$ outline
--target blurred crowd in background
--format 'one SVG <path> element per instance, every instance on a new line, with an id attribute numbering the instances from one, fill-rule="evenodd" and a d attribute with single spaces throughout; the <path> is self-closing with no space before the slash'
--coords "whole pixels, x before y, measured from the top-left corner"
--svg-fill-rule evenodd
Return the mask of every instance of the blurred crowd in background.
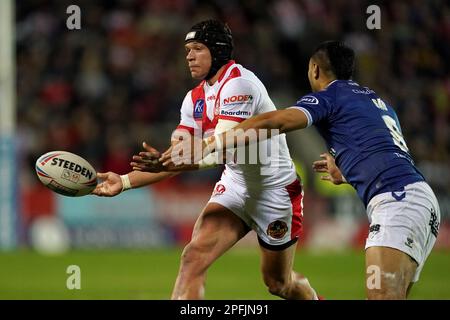
<path id="1" fill-rule="evenodd" d="M 185 65 L 184 36 L 193 24 L 207 18 L 217 18 L 229 24 L 234 36 L 236 61 L 254 72 L 266 86 L 277 107 L 289 107 L 310 90 L 307 78 L 307 67 L 310 53 L 320 42 L 331 39 L 342 39 L 355 49 L 357 56 L 355 81 L 374 90 L 397 111 L 405 138 L 416 163 L 440 197 L 444 218 L 449 205 L 450 183 L 450 5 L 446 0 L 376 1 L 311 0 L 247 1 L 221 0 L 212 1 L 172 0 L 58 1 L 29 0 L 16 2 L 16 18 L 18 153 L 23 172 L 21 178 L 21 189 L 39 184 L 34 173 L 34 163 L 40 155 L 52 150 L 67 150 L 82 156 L 91 162 L 98 171 L 113 171 L 120 174 L 129 173 L 131 156 L 140 150 L 142 140 L 162 150 L 168 146 L 171 133 L 178 123 L 181 103 L 187 91 L 196 85 Z M 316 147 L 322 143 L 316 133 L 310 132 L 307 139 L 296 138 L 297 134 L 288 137 L 296 161 L 303 164 L 304 173 L 311 176 L 311 159 L 326 150 Z M 377 3 L 381 9 L 381 30 L 368 30 L 366 7 Z M 81 30 L 67 30 L 67 6 L 77 4 L 81 10 Z M 213 170 L 202 174 L 181 175 L 173 179 L 174 183 L 182 183 L 186 177 L 213 185 L 219 173 Z M 321 192 L 312 187 L 305 190 L 311 197 Z M 305 153 L 317 149 L 317 154 Z"/>

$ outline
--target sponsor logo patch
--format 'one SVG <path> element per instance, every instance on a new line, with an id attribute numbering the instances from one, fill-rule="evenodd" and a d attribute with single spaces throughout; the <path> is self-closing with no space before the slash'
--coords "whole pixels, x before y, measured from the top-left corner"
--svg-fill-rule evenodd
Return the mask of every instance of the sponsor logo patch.
<path id="1" fill-rule="evenodd" d="M 288 230 L 288 227 L 286 223 L 280 220 L 276 220 L 269 224 L 266 233 L 271 237 L 275 239 L 280 239 L 284 237 Z"/>
<path id="2" fill-rule="evenodd" d="M 367 95 L 376 93 L 373 90 L 366 88 L 362 89 L 352 89 L 352 92 L 356 94 L 365 94 Z"/>
<path id="3" fill-rule="evenodd" d="M 222 115 L 233 116 L 250 116 L 251 114 L 251 112 L 247 111 L 240 111 L 242 110 L 234 111 L 229 111 L 221 110 L 220 114 Z"/>
<path id="4" fill-rule="evenodd" d="M 251 95 L 234 95 L 223 99 L 223 105 L 238 104 L 251 103 L 253 100 L 253 96 Z"/>
<path id="5" fill-rule="evenodd" d="M 307 96 L 302 97 L 297 103 L 302 103 L 306 104 L 317 105 L 319 102 L 317 98 L 316 97 L 307 95 Z"/>
<path id="6" fill-rule="evenodd" d="M 194 112 L 193 115 L 194 119 L 201 119 L 203 116 L 203 112 L 205 103 L 204 99 L 198 99 L 195 104 L 194 108 Z"/>

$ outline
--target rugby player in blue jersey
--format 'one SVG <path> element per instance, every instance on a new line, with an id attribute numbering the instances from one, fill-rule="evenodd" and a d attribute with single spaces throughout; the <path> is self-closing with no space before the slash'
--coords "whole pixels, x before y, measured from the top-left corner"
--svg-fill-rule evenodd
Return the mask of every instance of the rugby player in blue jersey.
<path id="1" fill-rule="evenodd" d="M 308 77 L 313 92 L 304 96 L 293 106 L 286 109 L 264 113 L 246 120 L 234 128 L 233 139 L 225 140 L 232 135 L 228 132 L 205 139 L 202 145 L 205 153 L 222 148 L 231 148 L 244 143 L 252 143 L 250 130 L 276 129 L 283 133 L 315 125 L 327 144 L 330 153 L 320 155 L 324 159 L 314 162 L 313 167 L 316 172 L 326 172 L 324 179 L 337 184 L 346 182 L 353 186 L 366 207 L 370 225 L 369 234 L 366 244 L 366 290 L 368 299 L 406 299 L 413 283 L 417 281 L 424 264 L 434 245 L 438 232 L 440 220 L 440 209 L 434 193 L 414 164 L 403 136 L 397 116 L 392 107 L 372 90 L 362 86 L 351 80 L 354 67 L 354 51 L 341 42 L 329 41 L 319 45 L 311 56 L 309 63 Z M 169 149 L 160 160 L 167 164 L 173 161 Z M 373 276 L 379 276 L 379 281 L 371 281 Z"/>

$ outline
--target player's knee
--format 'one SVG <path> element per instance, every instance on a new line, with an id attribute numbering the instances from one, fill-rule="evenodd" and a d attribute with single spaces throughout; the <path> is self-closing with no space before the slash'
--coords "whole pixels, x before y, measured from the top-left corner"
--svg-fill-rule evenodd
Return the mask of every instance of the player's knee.
<path id="1" fill-rule="evenodd" d="M 182 268 L 191 267 L 197 268 L 201 268 L 207 265 L 208 261 L 208 250 L 197 243 L 191 242 L 185 247 L 182 253 L 181 258 L 181 264 Z"/>
<path id="2" fill-rule="evenodd" d="M 281 297 L 285 297 L 288 295 L 289 287 L 289 283 L 288 279 L 279 278 L 275 278 L 268 276 L 264 276 L 264 281 L 266 285 L 269 292 L 274 295 Z"/>
<path id="3" fill-rule="evenodd" d="M 406 299 L 406 292 L 402 283 L 398 281 L 385 281 L 387 280 L 381 282 L 381 284 L 379 288 L 368 289 L 367 293 L 369 300 L 399 300 Z"/>
<path id="4" fill-rule="evenodd" d="M 400 291 L 402 290 L 393 289 L 389 290 L 387 289 L 385 290 L 370 290 L 369 289 L 367 298 L 370 300 L 401 300 L 406 299 L 406 294 L 402 292 Z"/>
<path id="5" fill-rule="evenodd" d="M 406 294 L 408 285 L 404 276 L 400 273 L 394 273 L 382 272 L 379 283 L 371 283 L 367 283 L 367 298 L 370 300 L 397 300 L 406 299 Z"/>
<path id="6" fill-rule="evenodd" d="M 186 265 L 191 264 L 194 262 L 198 262 L 199 252 L 198 248 L 193 244 L 192 243 L 188 243 L 183 250 L 181 257 L 181 260 L 182 264 Z"/>

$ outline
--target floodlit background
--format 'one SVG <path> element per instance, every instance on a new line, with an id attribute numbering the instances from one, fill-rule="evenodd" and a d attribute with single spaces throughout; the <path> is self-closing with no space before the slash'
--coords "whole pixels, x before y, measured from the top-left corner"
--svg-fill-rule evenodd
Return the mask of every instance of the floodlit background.
<path id="1" fill-rule="evenodd" d="M 8 9 L 9 0 L 1 0 L 0 54 L 14 59 L 0 61 L 0 143 L 1 176 L 0 187 L 0 299 L 168 299 L 175 279 L 181 247 L 189 240 L 194 221 L 210 196 L 214 184 L 220 175 L 221 169 L 185 174 L 145 188 L 129 191 L 114 198 L 83 197 L 70 198 L 57 195 L 42 185 L 35 174 L 34 163 L 40 155 L 53 150 L 66 150 L 84 157 L 100 172 L 111 171 L 121 174 L 129 172 L 129 161 L 144 140 L 162 151 L 168 146 L 171 132 L 179 122 L 179 110 L 186 92 L 197 84 L 190 77 L 185 61 L 184 36 L 193 24 L 207 18 L 218 18 L 228 23 L 234 34 L 236 61 L 253 71 L 266 86 L 278 108 L 288 107 L 309 91 L 307 65 L 310 53 L 320 42 L 331 39 L 343 39 L 355 49 L 358 61 L 354 80 L 373 89 L 397 110 L 405 138 L 417 165 L 435 191 L 441 204 L 442 222 L 436 246 L 411 297 L 418 299 L 450 299 L 450 163 L 449 159 L 450 77 L 450 7 L 446 1 L 331 1 L 323 0 L 237 1 L 151 0 L 77 1 L 26 0 L 15 3 L 12 15 Z M 298 247 L 296 269 L 307 276 L 320 293 L 331 299 L 364 299 L 364 265 L 363 250 L 368 224 L 363 206 L 350 187 L 328 185 L 312 172 L 311 165 L 326 148 L 314 128 L 287 134 L 291 153 L 304 182 L 305 235 Z M 252 232 L 214 265 L 209 273 L 206 297 L 212 299 L 270 299 L 259 274 L 258 245 Z M 381 30 L 368 30 L 366 7 L 377 3 L 381 9 Z M 81 11 L 81 30 L 69 30 L 66 25 L 67 6 L 77 4 Z M 78 265 L 81 270 L 81 290 L 67 290 L 68 265 Z M 8 81 L 13 84 L 8 92 Z"/>

